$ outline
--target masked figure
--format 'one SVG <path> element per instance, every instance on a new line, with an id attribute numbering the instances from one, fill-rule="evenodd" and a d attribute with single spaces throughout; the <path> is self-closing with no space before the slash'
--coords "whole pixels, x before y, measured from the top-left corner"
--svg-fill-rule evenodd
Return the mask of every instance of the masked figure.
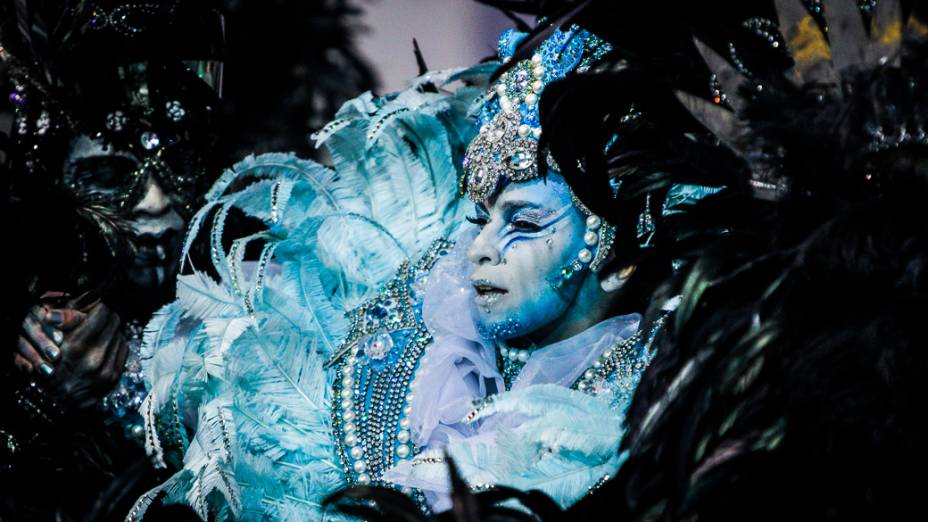
<path id="1" fill-rule="evenodd" d="M 473 486 L 512 485 L 544 489 L 564 506 L 577 500 L 622 464 L 618 450 L 625 407 L 650 356 L 648 345 L 659 323 L 641 328 L 643 303 L 622 291 L 637 266 L 615 262 L 615 244 L 648 240 L 648 229 L 620 231 L 580 204 L 551 161 L 546 176 L 536 163 L 540 129 L 536 104 L 546 84 L 599 60 L 609 46 L 577 27 L 555 32 L 527 59 L 513 64 L 484 96 L 472 85 L 447 93 L 450 82 L 486 78 L 494 63 L 457 73 L 433 73 L 417 79 L 409 90 L 380 99 L 365 95 L 345 105 L 334 120 L 315 136 L 334 158 L 331 168 L 278 153 L 250 158 L 229 170 L 209 192 L 207 205 L 193 218 L 184 251 L 203 238 L 210 244 L 209 264 L 189 267 L 178 279 L 177 300 L 162 310 L 148 328 L 144 358 L 151 391 L 142 407 L 147 426 L 146 445 L 157 462 L 183 455 L 183 470 L 141 499 L 130 516 L 139 518 L 153 501 L 191 504 L 204 519 L 212 513 L 250 518 L 322 519 L 324 498 L 347 485 L 384 485 L 408 494 L 425 510 L 447 507 L 447 470 L 440 450 L 449 449 Z M 238 212 L 263 223 L 254 233 L 234 238 L 224 226 Z M 508 63 L 524 35 L 509 31 L 500 40 L 501 59 Z M 476 99 L 479 131 L 464 117 Z"/>
<path id="2" fill-rule="evenodd" d="M 15 518 L 74 517 L 105 518 L 118 508 L 119 495 L 132 495 L 131 488 L 148 473 L 140 446 L 144 432 L 137 408 L 145 394 L 139 358 L 142 328 L 154 310 L 172 299 L 181 237 L 187 221 L 209 184 L 221 77 L 221 15 L 207 2 L 140 4 L 101 2 L 4 3 L 0 53 L 10 79 L 5 94 L 13 109 L 8 179 L 11 231 L 19 248 L 11 288 L 8 331 L 19 335 L 6 338 L 7 358 L 17 366 L 4 381 L 3 400 L 13 404 L 2 428 L 10 434 L 10 467 L 22 492 L 12 494 Z M 61 480 L 67 493 L 50 503 L 44 491 Z M 108 484 L 116 475 L 123 491 L 103 501 Z M 142 464 L 128 477 L 118 477 L 134 460 Z M 29 475 L 48 487 L 35 487 Z"/>

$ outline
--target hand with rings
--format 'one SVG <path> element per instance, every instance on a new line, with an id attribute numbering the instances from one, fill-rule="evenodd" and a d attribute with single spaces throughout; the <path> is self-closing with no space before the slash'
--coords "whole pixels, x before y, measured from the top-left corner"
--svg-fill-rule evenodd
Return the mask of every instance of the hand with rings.
<path id="1" fill-rule="evenodd" d="M 26 373 L 36 373 L 47 381 L 49 389 L 56 391 L 61 401 L 79 407 L 88 407 L 114 386 L 121 374 L 128 354 L 128 344 L 122 332 L 120 317 L 100 300 L 77 309 L 75 300 L 59 305 L 46 303 L 34 306 L 24 320 L 13 361 L 17 368 Z M 65 297 L 59 293 L 49 293 L 42 297 Z"/>

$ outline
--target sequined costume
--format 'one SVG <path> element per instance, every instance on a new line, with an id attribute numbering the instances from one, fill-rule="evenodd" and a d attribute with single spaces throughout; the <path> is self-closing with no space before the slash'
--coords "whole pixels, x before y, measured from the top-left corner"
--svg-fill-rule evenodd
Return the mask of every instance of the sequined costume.
<path id="1" fill-rule="evenodd" d="M 527 103 L 523 114 L 534 126 L 509 125 L 512 113 L 481 88 L 465 87 L 450 95 L 437 92 L 453 80 L 485 78 L 497 65 L 489 64 L 458 73 L 434 73 L 417 79 L 409 90 L 380 99 L 367 95 L 349 102 L 315 138 L 333 156 L 332 168 L 279 153 L 249 158 L 229 170 L 210 191 L 207 204 L 193 219 L 184 250 L 200 239 L 212 244 L 210 266 L 196 266 L 178 278 L 178 300 L 161 311 L 146 331 L 146 372 L 152 390 L 142 407 L 147 427 L 147 447 L 156 460 L 183 455 L 183 470 L 139 500 L 129 519 L 139 519 L 153 500 L 189 504 L 202 516 L 297 520 L 342 519 L 322 501 L 344 486 L 372 484 L 393 487 L 413 497 L 424 510 L 448 507 L 440 450 L 451 447 L 473 488 L 505 484 L 545 490 L 565 506 L 577 500 L 618 468 L 621 425 L 631 392 L 649 358 L 650 329 L 640 335 L 639 314 L 612 317 L 568 339 L 521 354 L 502 350 L 476 326 L 472 316 L 474 291 L 464 253 L 475 234 L 462 220 L 466 202 L 458 192 L 479 160 L 461 161 L 474 129 L 466 114 L 483 108 L 484 126 L 498 114 L 506 123 L 501 137 L 524 148 L 504 148 L 493 161 L 522 172 L 528 148 L 537 142 L 537 108 Z M 498 83 L 519 90 L 533 85 L 536 98 L 545 84 L 596 58 L 599 41 L 575 28 L 556 32 L 530 66 L 535 81 L 510 72 Z M 595 267 L 610 245 L 614 229 L 585 210 L 589 245 L 562 277 Z M 238 213 L 264 224 L 260 231 L 234 239 L 224 227 Z M 501 39 L 501 58 L 509 59 L 523 35 L 507 31 Z M 508 363 L 519 364 L 508 379 L 503 377 Z"/>
<path id="2" fill-rule="evenodd" d="M 463 115 L 480 90 L 465 86 L 452 95 L 435 92 L 447 83 L 461 79 L 476 81 L 489 73 L 489 67 L 460 73 L 436 73 L 418 79 L 410 90 L 382 99 L 367 94 L 348 103 L 315 138 L 332 154 L 332 168 L 281 153 L 248 158 L 228 171 L 207 195 L 208 204 L 194 217 L 185 250 L 202 237 L 212 245 L 209 266 L 190 266 L 178 280 L 178 300 L 164 308 L 146 330 L 146 373 L 152 390 L 142 407 L 148 429 L 147 446 L 157 460 L 179 449 L 184 468 L 156 490 L 142 498 L 129 518 L 140 517 L 149 503 L 163 494 L 165 503 L 189 503 L 205 519 L 209 513 L 233 514 L 245 519 L 320 520 L 323 516 L 322 499 L 345 485 L 347 472 L 337 458 L 331 418 L 333 372 L 324 366 L 350 334 L 352 325 L 345 312 L 366 305 L 358 317 L 392 322 L 394 307 L 369 304 L 385 286 L 387 294 L 409 283 L 404 278 L 388 283 L 403 262 L 419 262 L 438 238 L 453 236 L 464 219 L 456 189 L 461 153 L 470 136 L 470 125 Z M 262 222 L 264 230 L 244 237 L 224 237 L 224 225 L 237 213 Z M 207 275 L 211 271 L 219 275 L 219 282 Z"/>

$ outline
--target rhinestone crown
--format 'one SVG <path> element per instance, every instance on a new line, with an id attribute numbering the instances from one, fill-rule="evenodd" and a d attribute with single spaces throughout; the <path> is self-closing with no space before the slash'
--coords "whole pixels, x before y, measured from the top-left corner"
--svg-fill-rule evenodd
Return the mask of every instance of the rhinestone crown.
<path id="1" fill-rule="evenodd" d="M 545 86 L 574 70 L 583 71 L 612 49 L 607 43 L 575 25 L 565 31 L 557 30 L 542 43 L 530 59 L 518 62 L 499 78 L 485 98 L 477 120 L 478 134 L 469 145 L 464 159 L 465 185 L 468 196 L 475 202 L 483 202 L 494 193 L 502 177 L 515 181 L 527 181 L 540 175 L 536 163 L 538 142 L 541 132 L 537 103 Z M 526 35 L 510 29 L 501 35 L 499 42 L 499 57 L 505 63 L 509 61 Z M 547 164 L 557 170 L 550 156 Z"/>

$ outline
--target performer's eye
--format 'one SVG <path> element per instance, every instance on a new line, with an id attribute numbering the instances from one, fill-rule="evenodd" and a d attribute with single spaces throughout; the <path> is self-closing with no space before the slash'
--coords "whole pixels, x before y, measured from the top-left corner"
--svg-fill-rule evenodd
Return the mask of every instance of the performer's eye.
<path id="1" fill-rule="evenodd" d="M 466 220 L 471 223 L 482 229 L 488 223 L 488 219 L 483 216 L 466 216 Z"/>
<path id="2" fill-rule="evenodd" d="M 547 219 L 551 216 L 552 212 L 548 210 L 530 208 L 520 210 L 514 213 L 509 220 L 511 229 L 516 231 L 532 233 L 542 230 L 543 226 Z"/>
<path id="3" fill-rule="evenodd" d="M 542 229 L 538 224 L 528 220 L 522 219 L 517 219 L 512 222 L 512 227 L 516 230 L 528 232 L 536 232 Z"/>
<path id="4" fill-rule="evenodd" d="M 70 167 L 68 174 L 76 186 L 83 187 L 90 190 L 115 190 L 126 189 L 125 184 L 131 180 L 132 173 L 138 168 L 138 162 L 119 156 L 92 156 L 76 160 Z"/>

